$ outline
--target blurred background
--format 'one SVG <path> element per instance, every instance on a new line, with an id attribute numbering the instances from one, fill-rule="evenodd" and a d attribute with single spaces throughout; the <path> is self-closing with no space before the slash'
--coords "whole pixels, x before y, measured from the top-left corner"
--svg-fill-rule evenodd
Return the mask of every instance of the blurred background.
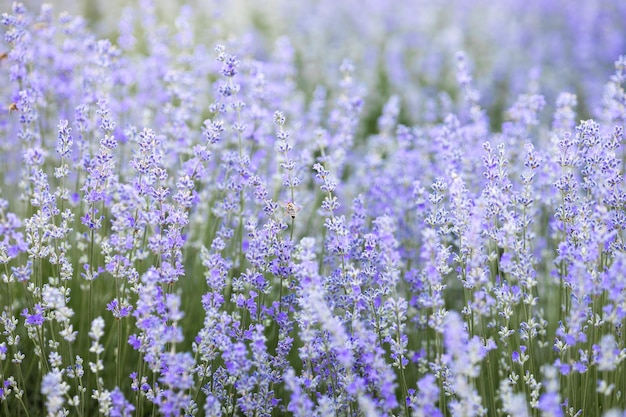
<path id="1" fill-rule="evenodd" d="M 438 108 L 455 99 L 459 95 L 455 73 L 455 55 L 459 50 L 466 53 L 483 108 L 487 109 L 493 129 L 498 129 L 517 94 L 529 92 L 543 94 L 547 102 L 547 113 L 551 113 L 558 93 L 564 91 L 577 94 L 579 119 L 595 116 L 602 102 L 602 89 L 612 73 L 614 60 L 626 52 L 626 0 L 445 0 L 314 0 L 304 1 L 282 0 L 191 0 L 183 3 L 175 0 L 57 0 L 51 2 L 56 10 L 84 16 L 90 27 L 100 36 L 115 40 L 123 17 L 141 19 L 142 10 L 153 6 L 161 24 L 174 28 L 181 8 L 188 8 L 197 42 L 212 47 L 216 40 L 241 39 L 247 52 L 262 58 L 273 50 L 277 40 L 286 35 L 294 48 L 298 72 L 297 80 L 303 90 L 312 92 L 317 84 L 333 85 L 328 78 L 338 76 L 337 69 L 344 58 L 352 59 L 356 68 L 356 77 L 367 89 L 366 108 L 374 121 L 390 94 L 399 94 L 403 102 L 401 120 L 408 122 L 423 122 L 441 113 Z M 39 8 L 41 1 L 25 0 L 29 8 Z M 2 0 L 3 11 L 10 9 L 11 1 Z"/>

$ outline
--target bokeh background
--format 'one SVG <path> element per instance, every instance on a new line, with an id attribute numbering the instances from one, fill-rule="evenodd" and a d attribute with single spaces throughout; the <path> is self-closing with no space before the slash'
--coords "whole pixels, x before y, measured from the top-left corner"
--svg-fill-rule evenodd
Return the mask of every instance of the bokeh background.
<path id="1" fill-rule="evenodd" d="M 458 91 L 455 75 L 455 53 L 462 50 L 467 54 L 482 108 L 487 109 L 493 129 L 498 130 L 515 96 L 527 92 L 544 94 L 547 102 L 546 114 L 551 114 L 557 94 L 566 91 L 577 94 L 579 119 L 596 116 L 602 100 L 602 87 L 613 71 L 613 62 L 626 51 L 626 2 L 618 0 L 445 0 L 317 0 L 303 1 L 281 0 L 193 0 L 185 2 L 170 0 L 82 0 L 58 0 L 52 2 L 55 9 L 85 16 L 91 29 L 101 36 L 115 40 L 124 16 L 137 19 L 146 8 L 154 5 L 161 24 L 175 26 L 181 8 L 189 8 L 193 31 L 200 43 L 204 39 L 210 48 L 216 40 L 238 39 L 246 44 L 248 52 L 262 58 L 269 54 L 277 40 L 287 36 L 294 49 L 298 66 L 297 80 L 304 91 L 312 92 L 317 84 L 333 85 L 329 77 L 339 77 L 337 69 L 343 59 L 349 57 L 356 65 L 356 78 L 364 83 L 367 91 L 365 122 L 373 125 L 389 95 L 400 94 L 403 102 L 401 120 L 407 123 L 423 122 L 441 113 L 441 107 L 455 101 Z M 27 0 L 25 4 L 36 9 L 41 1 Z M 3 0 L 7 11 L 11 2 Z"/>

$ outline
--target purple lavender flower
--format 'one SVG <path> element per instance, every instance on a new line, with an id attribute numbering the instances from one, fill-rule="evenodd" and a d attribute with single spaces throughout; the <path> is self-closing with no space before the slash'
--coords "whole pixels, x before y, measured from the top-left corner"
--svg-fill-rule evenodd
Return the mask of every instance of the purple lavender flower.
<path id="1" fill-rule="evenodd" d="M 110 394 L 111 400 L 111 408 L 109 412 L 108 416 L 113 417 L 130 417 L 135 409 L 135 406 L 128 401 L 117 386 Z"/>
<path id="2" fill-rule="evenodd" d="M 623 56 L 625 7 L 619 2 L 583 0 L 574 8 L 563 0 L 489 4 L 485 1 L 454 0 L 448 6 L 417 0 L 421 12 L 415 21 L 414 2 L 275 2 L 271 10 L 251 7 L 236 11 L 225 3 L 206 11 L 187 5 L 176 11 L 152 0 L 141 0 L 139 7 L 126 7 L 110 40 L 99 36 L 110 23 L 110 11 L 102 9 L 99 22 L 56 12 L 46 5 L 36 15 L 17 2 L 1 16 L 0 55 L 0 175 L 3 179 L 0 203 L 0 361 L 2 365 L 0 400 L 9 410 L 34 404 L 28 383 L 39 383 L 42 407 L 50 414 L 161 415 L 394 415 L 587 414 L 619 404 L 624 361 L 626 194 L 623 189 L 626 60 Z M 506 15 L 516 16 L 504 32 L 499 29 Z M 501 43 L 520 52 L 506 59 Z"/>
<path id="3" fill-rule="evenodd" d="M 44 396 L 46 409 L 49 415 L 57 415 L 64 412 L 65 396 L 69 389 L 69 385 L 63 380 L 63 373 L 57 367 L 43 376 L 41 386 L 41 394 Z"/>
<path id="4" fill-rule="evenodd" d="M 414 415 L 421 417 L 431 416 L 434 417 L 439 417 L 444 415 L 436 404 L 440 397 L 440 391 L 435 378 L 432 374 L 427 374 L 417 382 L 417 391 L 414 391 L 414 399 L 411 400 L 411 406 Z"/>
<path id="5" fill-rule="evenodd" d="M 607 334 L 602 337 L 599 344 L 593 346 L 593 361 L 599 371 L 612 371 L 616 369 L 622 361 L 626 359 L 626 350 L 622 349 L 620 350 L 616 343 L 615 338 L 612 334 Z"/>
<path id="6" fill-rule="evenodd" d="M 28 309 L 24 309 L 22 312 L 22 316 L 25 317 L 25 324 L 28 326 L 41 326 L 45 320 L 45 318 L 43 314 L 44 310 L 40 304 L 36 304 L 34 307 L 34 313 L 30 314 Z"/>

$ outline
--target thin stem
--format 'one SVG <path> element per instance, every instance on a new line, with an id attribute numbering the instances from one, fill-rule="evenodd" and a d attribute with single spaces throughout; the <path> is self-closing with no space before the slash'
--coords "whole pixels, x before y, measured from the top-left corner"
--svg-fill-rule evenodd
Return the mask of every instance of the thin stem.
<path id="1" fill-rule="evenodd" d="M 123 363 L 121 354 L 123 341 L 122 334 L 122 326 L 121 319 L 118 318 L 116 321 L 117 323 L 117 331 L 118 335 L 117 344 L 117 354 L 116 385 L 121 388 L 122 361 Z"/>

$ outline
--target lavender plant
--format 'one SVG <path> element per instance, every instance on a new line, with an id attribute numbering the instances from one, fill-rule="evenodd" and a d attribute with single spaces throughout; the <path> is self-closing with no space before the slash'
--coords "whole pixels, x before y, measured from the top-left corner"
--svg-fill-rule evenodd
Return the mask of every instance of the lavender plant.
<path id="1" fill-rule="evenodd" d="M 6 416 L 416 416 L 626 416 L 626 213 L 624 126 L 626 115 L 624 32 L 615 22 L 626 10 L 616 3 L 577 15 L 559 1 L 531 2 L 529 7 L 559 18 L 553 22 L 515 22 L 516 36 L 531 39 L 527 65 L 501 60 L 486 64 L 473 49 L 489 43 L 474 21 L 482 6 L 461 2 L 446 14 L 431 4 L 424 12 L 469 32 L 463 43 L 439 37 L 423 54 L 406 45 L 440 29 L 423 20 L 414 34 L 404 1 L 392 14 L 386 2 L 315 3 L 313 12 L 296 2 L 278 2 L 272 15 L 261 14 L 257 25 L 280 21 L 284 12 L 294 17 L 270 30 L 237 28 L 228 12 L 197 25 L 197 3 L 181 7 L 173 19 L 163 18 L 163 3 L 142 0 L 139 8 L 126 7 L 110 40 L 92 27 L 96 23 L 43 5 L 37 13 L 17 2 L 3 12 L 0 54 L 0 276 L 0 408 Z M 332 50 L 325 41 L 354 26 L 379 49 Z M 348 21 L 316 36 L 318 18 L 330 22 L 358 11 L 372 18 Z M 569 54 L 549 43 L 553 33 L 573 34 L 579 48 Z M 583 68 L 566 92 L 555 79 L 563 68 Z M 450 79 L 435 80 L 443 59 L 450 60 Z M 559 67 L 535 73 L 536 65 L 546 65 L 558 50 Z M 302 21 L 309 10 L 309 31 L 296 33 L 291 25 Z M 521 9 L 521 3 L 511 0 L 499 5 L 504 14 Z M 306 67 L 321 50 L 327 52 L 316 67 Z M 493 75 L 511 69 L 509 81 Z M 467 53 L 450 49 L 471 45 Z M 614 73 L 604 71 L 614 59 Z M 489 26 L 499 17 L 485 16 Z"/>

